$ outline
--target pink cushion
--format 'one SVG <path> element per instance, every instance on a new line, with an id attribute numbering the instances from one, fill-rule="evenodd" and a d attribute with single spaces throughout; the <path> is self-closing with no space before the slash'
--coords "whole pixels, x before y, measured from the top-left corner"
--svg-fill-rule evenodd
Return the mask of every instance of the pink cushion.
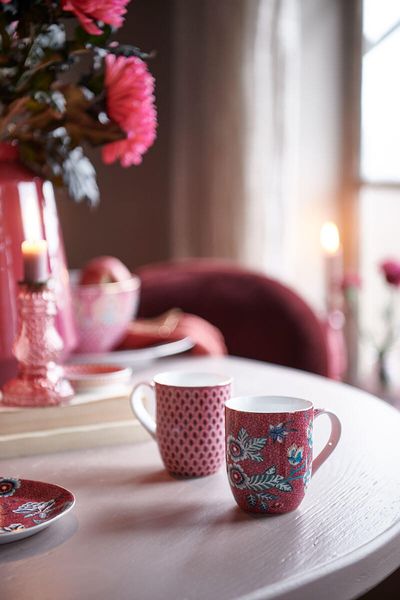
<path id="1" fill-rule="evenodd" d="M 139 317 L 154 317 L 171 308 L 177 307 L 188 313 L 199 315 L 222 331 L 229 354 L 266 361 L 309 371 L 328 376 L 328 353 L 325 333 L 322 325 L 312 310 L 295 292 L 278 282 L 258 273 L 250 271 L 225 261 L 206 259 L 192 259 L 185 261 L 162 263 L 142 267 L 137 272 L 142 282 L 141 301 L 139 309 Z"/>

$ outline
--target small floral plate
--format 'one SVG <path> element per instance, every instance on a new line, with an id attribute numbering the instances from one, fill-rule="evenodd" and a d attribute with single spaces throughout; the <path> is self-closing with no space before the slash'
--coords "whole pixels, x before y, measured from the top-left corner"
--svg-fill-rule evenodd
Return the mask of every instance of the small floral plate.
<path id="1" fill-rule="evenodd" d="M 75 503 L 75 497 L 71 492 L 57 485 L 36 481 L 0 476 L 0 544 L 12 542 L 35 534 L 66 514 L 71 510 Z"/>

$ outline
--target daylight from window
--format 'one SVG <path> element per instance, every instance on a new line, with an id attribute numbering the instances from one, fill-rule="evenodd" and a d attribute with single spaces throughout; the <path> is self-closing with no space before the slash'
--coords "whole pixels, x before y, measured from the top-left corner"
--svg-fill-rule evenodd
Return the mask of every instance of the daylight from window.
<path id="1" fill-rule="evenodd" d="M 400 219 L 400 77 L 398 73 L 398 58 L 400 54 L 400 0 L 363 0 L 363 45 L 361 102 L 362 114 L 361 130 L 360 193 L 360 272 L 363 281 L 360 302 L 361 330 L 362 334 L 361 359 L 365 374 L 370 373 L 377 355 L 374 346 L 382 341 L 388 292 L 378 266 L 382 261 L 389 258 L 400 260 L 400 240 L 398 226 Z M 391 355 L 392 362 L 400 363 L 400 344 Z"/>

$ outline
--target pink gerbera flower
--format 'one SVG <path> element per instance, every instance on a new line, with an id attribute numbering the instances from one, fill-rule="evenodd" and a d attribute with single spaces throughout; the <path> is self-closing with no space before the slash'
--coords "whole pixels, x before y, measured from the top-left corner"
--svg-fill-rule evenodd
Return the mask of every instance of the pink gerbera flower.
<path id="1" fill-rule="evenodd" d="M 100 21 L 106 24 L 116 27 L 120 27 L 123 23 L 123 16 L 126 12 L 126 6 L 130 0 L 62 0 L 62 8 L 64 11 L 73 12 L 80 22 L 81 26 L 91 35 L 98 35 L 102 34 L 102 30 L 96 25 L 95 21 Z"/>
<path id="2" fill-rule="evenodd" d="M 147 64 L 137 57 L 127 57 L 108 54 L 106 58 L 105 82 L 107 101 L 107 111 L 110 118 L 117 123 L 127 135 L 126 139 L 108 144 L 103 149 L 103 159 L 105 163 L 109 164 L 119 159 L 124 167 L 141 163 L 142 156 L 153 143 L 155 139 L 157 122 L 154 101 L 154 79 L 147 69 Z"/>

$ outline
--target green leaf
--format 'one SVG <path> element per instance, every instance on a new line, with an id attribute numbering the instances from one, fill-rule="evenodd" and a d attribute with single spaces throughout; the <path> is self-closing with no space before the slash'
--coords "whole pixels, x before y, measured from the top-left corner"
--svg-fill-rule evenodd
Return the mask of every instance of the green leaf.
<path id="1" fill-rule="evenodd" d="M 112 53 L 118 56 L 123 56 L 127 57 L 134 56 L 141 58 L 143 60 L 147 60 L 154 57 L 154 52 L 147 53 L 142 51 L 137 47 L 131 45 L 125 44 L 119 44 L 118 46 L 112 47 L 107 50 Z"/>
<path id="2" fill-rule="evenodd" d="M 285 480 L 284 481 L 278 482 L 275 485 L 276 489 L 281 490 L 279 491 L 289 492 L 293 489 L 291 484 Z"/>
<path id="3" fill-rule="evenodd" d="M 256 491 L 261 491 L 266 490 L 271 488 L 275 488 L 286 492 L 292 491 L 292 487 L 285 479 L 282 475 L 276 474 L 276 469 L 273 465 L 263 473 L 251 476 L 248 481 L 247 488 Z"/>
<path id="4" fill-rule="evenodd" d="M 253 495 L 255 494 L 251 494 L 247 496 L 247 503 L 251 506 L 253 507 L 256 506 L 257 502 L 257 496 Z"/>
<path id="5" fill-rule="evenodd" d="M 267 440 L 267 438 L 250 438 L 247 444 L 246 448 L 249 453 L 259 452 L 259 451 L 263 449 Z"/>
<path id="6" fill-rule="evenodd" d="M 262 491 L 275 486 L 272 481 L 272 477 L 265 474 L 254 475 L 250 477 L 247 485 L 248 489 L 255 491 Z"/>
<path id="7" fill-rule="evenodd" d="M 277 498 L 277 496 L 272 494 L 265 493 L 261 493 L 260 495 L 259 493 L 259 498 L 263 499 L 264 500 L 273 500 Z"/>
<path id="8" fill-rule="evenodd" d="M 245 429 L 243 427 L 239 430 L 238 435 L 238 441 L 240 444 L 245 446 L 246 445 L 248 440 L 249 440 L 249 437 Z"/>
<path id="9" fill-rule="evenodd" d="M 92 164 L 89 160 L 83 153 L 82 148 L 76 146 L 69 154 L 62 166 L 63 170 L 63 179 L 67 186 L 71 198 L 78 202 L 86 199 L 92 205 L 97 205 L 99 198 L 99 192 L 96 180 L 96 173 Z"/>
<path id="10" fill-rule="evenodd" d="M 112 32 L 112 28 L 108 25 L 103 25 L 102 27 L 103 33 L 96 35 L 92 35 L 88 33 L 80 26 L 75 29 L 75 41 L 84 46 L 97 46 L 104 47 L 106 43 Z"/>
<path id="11" fill-rule="evenodd" d="M 276 467 L 274 466 L 272 466 L 266 470 L 264 474 L 271 475 L 276 473 Z"/>

